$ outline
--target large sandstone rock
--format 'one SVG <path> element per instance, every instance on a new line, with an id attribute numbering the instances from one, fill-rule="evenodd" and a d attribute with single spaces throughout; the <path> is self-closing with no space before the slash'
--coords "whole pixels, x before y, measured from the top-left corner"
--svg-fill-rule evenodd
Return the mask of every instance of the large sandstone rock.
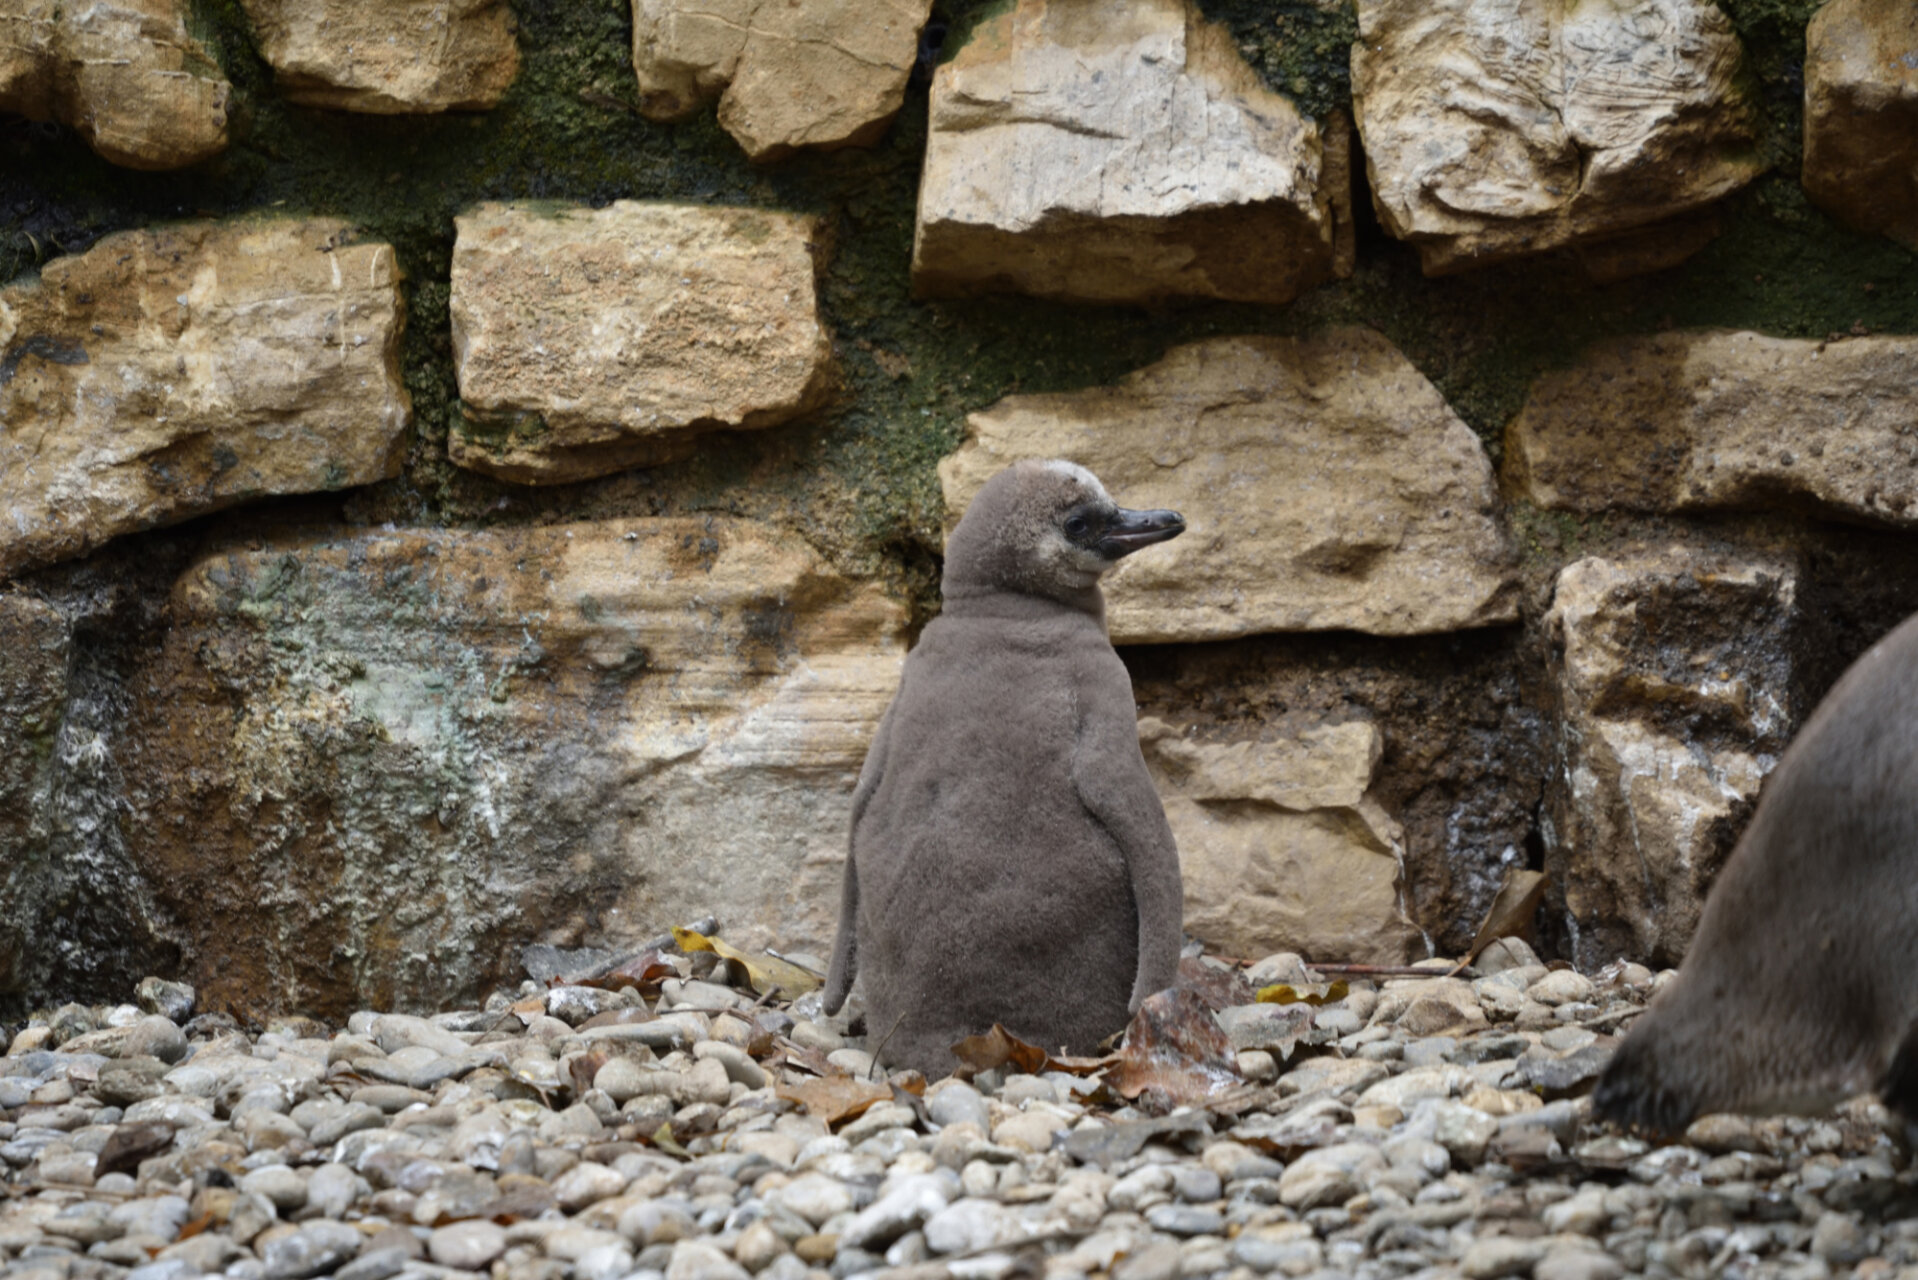
<path id="1" fill-rule="evenodd" d="M 70 125 L 102 156 L 115 164 L 152 171 L 192 165 L 226 149 L 230 86 L 207 50 L 187 33 L 187 0 L 116 0 L 112 3 L 75 3 L 70 0 L 0 0 L 0 112 Z"/>
<path id="2" fill-rule="evenodd" d="M 939 466 L 950 523 L 991 475 L 1020 458 L 1064 456 L 1090 467 L 1123 506 L 1178 508 L 1190 524 L 1185 536 L 1126 561 L 1106 579 L 1109 627 L 1115 641 L 1142 643 L 1213 639 L 1263 632 L 1350 629 L 1394 636 L 1512 622 L 1517 616 L 1516 582 L 1485 453 L 1431 384 L 1385 339 L 1370 329 L 1344 328 L 1314 338 L 1238 337 L 1189 344 L 1109 387 L 1059 394 L 1012 396 L 968 418 L 965 443 Z"/>
<path id="3" fill-rule="evenodd" d="M 483 110 L 496 105 L 520 69 L 514 19 L 505 0 L 242 0 L 263 57 L 274 67 L 277 90 L 289 100 L 304 105 L 379 114 L 429 113 L 450 110 Z"/>
<path id="4" fill-rule="evenodd" d="M 1803 183 L 1810 197 L 1839 221 L 1865 231 L 1884 233 L 1918 250 L 1918 7 L 1905 0 L 1831 0 L 1813 16 L 1806 33 Z"/>
<path id="5" fill-rule="evenodd" d="M 661 120 L 679 119 L 718 97 L 718 120 L 755 161 L 772 161 L 803 147 L 827 148 L 874 143 L 900 108 L 932 0 L 808 0 L 803 4 L 777 0 L 633 0 L 633 58 L 644 115 Z"/>
<path id="6" fill-rule="evenodd" d="M 451 269 L 451 323 L 465 422 L 451 433 L 450 454 L 457 464 L 528 484 L 566 482 L 684 457 L 698 434 L 712 429 L 768 427 L 820 406 L 831 392 L 831 344 L 817 311 L 814 252 L 817 229 L 813 218 L 751 209 L 619 201 L 604 209 L 489 203 L 459 218 Z"/>
<path id="7" fill-rule="evenodd" d="M 1138 302 L 1180 295 L 1278 303 L 1351 271 L 1349 129 L 1342 117 L 1314 124 L 1262 83 L 1223 28 L 1207 23 L 1186 0 L 1144 0 L 1116 8 L 1065 0 L 1024 0 L 982 24 L 962 50 L 935 73 L 913 261 L 914 288 L 922 296 L 1002 291 L 1097 302 Z"/>
<path id="8" fill-rule="evenodd" d="M 84 554 L 117 534 L 174 522 L 262 495 L 336 489 L 396 475 L 411 406 L 397 364 L 403 314 L 394 253 L 385 243 L 352 243 L 344 224 L 328 219 L 193 224 L 109 235 L 84 254 L 49 262 L 38 280 L 0 290 L 0 567 L 0 580 L 28 565 Z"/>
<path id="9" fill-rule="evenodd" d="M 1404 963 L 1419 935 L 1400 909 L 1399 880 L 1404 852 L 1402 830 L 1367 793 L 1382 751 L 1379 731 L 1370 722 L 1356 721 L 1307 729 L 1294 739 L 1200 743 L 1153 717 L 1140 722 L 1140 738 L 1179 847 L 1185 898 L 1185 928 L 1192 936 L 1225 953 L 1249 958 L 1287 949 L 1321 961 Z"/>
<path id="10" fill-rule="evenodd" d="M 1796 572 L 1789 564 L 1669 546 L 1614 557 L 1581 559 L 1561 571 L 1546 626 L 1560 649 L 1560 767 L 1547 795 L 1545 870 L 1562 890 L 1576 962 L 1589 967 L 1624 956 L 1658 966 L 1677 964 L 1692 937 L 1707 890 L 1748 819 L 1762 780 L 1774 766 L 1791 733 L 1789 641 L 1797 589 Z"/>
<path id="11" fill-rule="evenodd" d="M 1918 337 L 1871 337 L 1832 342 L 1777 338 L 1744 331 L 1693 331 L 1608 341 L 1586 352 L 1571 369 L 1542 376 L 1507 434 L 1507 484 L 1542 506 L 1589 512 L 1621 507 L 1650 513 L 1806 504 L 1843 517 L 1908 525 L 1918 523 L 1918 438 L 1910 433 L 1918 411 Z"/>
<path id="12" fill-rule="evenodd" d="M 129 819 L 129 845 L 159 896 L 183 921 L 190 977 L 210 1007 L 290 1007 L 335 1016 L 356 1007 L 439 1007 L 512 977 L 524 943 L 626 944 L 711 912 L 734 943 L 826 951 L 832 937 L 852 785 L 903 661 L 905 612 L 875 588 L 838 577 L 789 532 L 715 518 L 614 521 L 517 530 L 372 532 L 274 540 L 207 555 L 178 580 L 165 647 L 134 680 L 130 752 L 121 767 L 145 788 Z"/>
<path id="13" fill-rule="evenodd" d="M 1669 265 L 1708 240 L 1694 221 L 1675 228 L 1666 253 L 1649 252 L 1647 228 L 1709 204 L 1753 179 L 1764 169 L 1754 144 L 1758 117 L 1740 85 L 1742 53 L 1728 18 L 1708 0 L 1358 0 L 1359 37 L 1352 50 L 1354 104 L 1377 209 L 1389 232 L 1416 245 L 1427 274 L 1439 275 L 1546 250 L 1593 245 L 1633 232 L 1635 269 Z M 1608 277 L 1632 265 L 1613 261 L 1600 269 Z"/>

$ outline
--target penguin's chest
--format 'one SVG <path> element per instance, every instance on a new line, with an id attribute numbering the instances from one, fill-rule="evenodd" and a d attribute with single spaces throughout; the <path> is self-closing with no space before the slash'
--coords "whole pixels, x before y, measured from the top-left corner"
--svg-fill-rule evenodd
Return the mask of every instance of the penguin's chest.
<path id="1" fill-rule="evenodd" d="M 971 681 L 922 701 L 902 738 L 913 745 L 888 786 L 886 826 L 904 873 L 923 883 L 949 881 L 956 887 L 1018 882 L 1038 891 L 1048 886 L 1060 890 L 1123 877 L 1123 861 L 1113 840 L 1083 805 L 1074 773 L 1084 719 L 1070 682 L 1028 670 L 1004 669 L 990 685 Z"/>

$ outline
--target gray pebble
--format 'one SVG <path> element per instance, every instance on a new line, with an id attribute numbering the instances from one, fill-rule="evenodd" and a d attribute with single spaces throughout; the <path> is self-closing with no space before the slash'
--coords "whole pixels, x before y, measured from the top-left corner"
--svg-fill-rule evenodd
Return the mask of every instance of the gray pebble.
<path id="1" fill-rule="evenodd" d="M 1219 1199 L 1223 1192 L 1222 1180 L 1216 1172 L 1203 1166 L 1181 1165 L 1175 1167 L 1172 1172 L 1174 1194 L 1180 1199 L 1188 1202 L 1203 1203 Z"/>
<path id="2" fill-rule="evenodd" d="M 1181 1204 L 1161 1204 L 1145 1211 L 1145 1219 L 1154 1229 L 1181 1236 L 1216 1235 L 1224 1230 L 1224 1217 L 1216 1210 L 1195 1205 Z"/>
<path id="3" fill-rule="evenodd" d="M 983 1096 L 969 1084 L 955 1080 L 948 1080 L 928 1090 L 926 1100 L 928 1112 L 933 1122 L 941 1126 L 962 1123 L 975 1124 L 983 1134 L 991 1131 L 990 1116 Z"/>
<path id="4" fill-rule="evenodd" d="M 435 1229 L 427 1241 L 427 1253 L 435 1263 L 462 1270 L 477 1271 L 486 1267 L 506 1250 L 507 1239 L 505 1231 L 490 1221 L 475 1220 L 454 1223 Z"/>
<path id="5" fill-rule="evenodd" d="M 186 1280 L 203 1274 L 200 1268 L 185 1259 L 171 1258 L 154 1261 L 134 1268 L 126 1272 L 125 1280 Z"/>
<path id="6" fill-rule="evenodd" d="M 136 999 L 142 1009 L 149 1013 L 163 1016 L 178 1024 L 184 1024 L 191 1018 L 196 1000 L 196 993 L 193 987 L 185 983 L 168 981 L 155 976 L 150 976 L 141 980 L 136 989 Z"/>
<path id="7" fill-rule="evenodd" d="M 685 1241 L 673 1246 L 672 1255 L 665 1272 L 666 1280 L 748 1280 L 748 1271 L 712 1244 L 693 1241 Z"/>
<path id="8" fill-rule="evenodd" d="M 240 1191 L 262 1196 L 284 1215 L 303 1207 L 307 1201 L 307 1187 L 305 1179 L 284 1163 L 256 1168 L 242 1177 L 239 1184 Z"/>
<path id="9" fill-rule="evenodd" d="M 1160 1241 L 1151 1243 L 1121 1259 L 1112 1269 L 1112 1280 L 1177 1280 L 1181 1273 L 1182 1255 L 1178 1246 L 1169 1242 Z"/>
<path id="10" fill-rule="evenodd" d="M 398 1247 L 371 1248 L 340 1268 L 335 1274 L 334 1280 L 386 1280 L 404 1270 L 412 1259 L 406 1250 Z"/>
<path id="11" fill-rule="evenodd" d="M 293 1234 L 270 1240 L 261 1252 L 266 1280 L 301 1280 L 335 1271 L 344 1263 L 358 1254 L 364 1238 L 358 1230 L 345 1224 L 322 1219 L 309 1222 Z"/>

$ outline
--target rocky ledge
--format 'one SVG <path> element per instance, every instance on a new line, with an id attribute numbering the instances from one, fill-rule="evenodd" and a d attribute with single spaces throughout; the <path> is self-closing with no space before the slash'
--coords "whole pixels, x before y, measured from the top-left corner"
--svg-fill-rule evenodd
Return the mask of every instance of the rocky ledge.
<path id="1" fill-rule="evenodd" d="M 814 1280 L 879 1273 L 905 1280 L 1102 1276 L 1125 1280 L 1271 1275 L 1616 1277 L 1623 1275 L 1883 1275 L 1918 1262 L 1911 1175 L 1881 1107 L 1860 1100 L 1825 1120 L 1707 1117 L 1664 1147 L 1588 1125 L 1585 1091 L 1621 1030 L 1669 976 L 1622 964 L 1593 977 L 1541 965 L 1522 943 L 1500 942 L 1471 970 L 1318 984 L 1293 955 L 1268 956 L 1248 970 L 1188 957 L 1179 990 L 1153 999 L 1112 1058 L 1059 1060 L 1002 1035 L 968 1043 L 969 1080 L 877 1075 L 866 1040 L 819 1014 L 816 993 L 785 1001 L 805 976 L 767 957 L 646 952 L 592 985 L 528 983 L 479 1007 L 426 1017 L 358 1011 L 338 1030 L 295 1016 L 250 1033 L 218 1013 L 191 1018 L 192 990 L 149 978 L 134 1005 L 36 1015 L 0 1061 L 0 1275 L 36 1280 L 179 1280 L 214 1272 L 239 1280 L 446 1280 L 488 1271 L 497 1280 Z M 768 988 L 763 995 L 726 982 L 729 971 Z"/>

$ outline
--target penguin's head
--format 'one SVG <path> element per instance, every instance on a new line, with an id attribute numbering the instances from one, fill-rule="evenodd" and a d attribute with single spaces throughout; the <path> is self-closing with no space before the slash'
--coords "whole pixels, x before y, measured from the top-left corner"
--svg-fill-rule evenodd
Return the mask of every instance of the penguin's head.
<path id="1" fill-rule="evenodd" d="M 1132 551 L 1178 536 L 1187 527 L 1179 513 L 1167 510 L 1130 510 L 1117 505 L 1091 471 L 1064 460 L 1020 461 L 993 476 L 981 489 L 948 539 L 944 580 L 946 598 L 1004 589 L 1082 605 L 1096 600 L 1099 579 Z"/>

